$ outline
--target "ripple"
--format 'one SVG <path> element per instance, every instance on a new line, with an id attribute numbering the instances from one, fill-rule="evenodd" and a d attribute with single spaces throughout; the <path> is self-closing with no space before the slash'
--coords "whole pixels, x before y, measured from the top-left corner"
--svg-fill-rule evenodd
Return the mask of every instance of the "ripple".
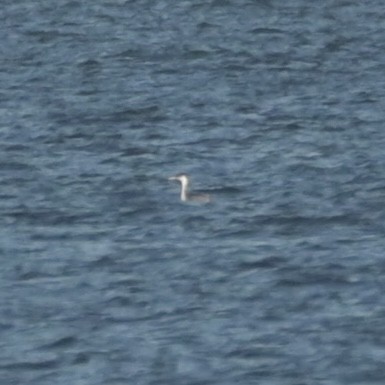
<path id="1" fill-rule="evenodd" d="M 249 271 L 257 269 L 270 269 L 277 268 L 285 264 L 287 262 L 284 258 L 276 256 L 268 256 L 270 257 L 263 258 L 259 260 L 253 261 L 242 261 L 238 263 L 237 268 L 240 270 Z"/>
<path id="2" fill-rule="evenodd" d="M 74 336 L 66 336 L 58 339 L 48 344 L 43 345 L 40 347 L 41 349 L 54 350 L 61 349 L 65 348 L 66 349 L 73 346 L 78 342 L 76 337 Z"/>
<path id="3" fill-rule="evenodd" d="M 48 369 L 55 369 L 59 367 L 60 363 L 58 359 L 45 359 L 47 360 L 25 361 L 17 362 L 6 364 L 0 364 L 0 369 L 4 369 L 16 371 L 20 370 L 21 371 L 44 371 Z"/>

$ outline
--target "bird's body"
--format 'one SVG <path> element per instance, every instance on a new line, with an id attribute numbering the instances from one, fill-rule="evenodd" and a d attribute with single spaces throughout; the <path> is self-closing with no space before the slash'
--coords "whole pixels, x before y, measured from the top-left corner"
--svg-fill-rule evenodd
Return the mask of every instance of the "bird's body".
<path id="1" fill-rule="evenodd" d="M 206 203 L 210 202 L 210 196 L 207 194 L 190 194 L 189 189 L 189 179 L 187 175 L 185 174 L 181 174 L 168 178 L 170 180 L 176 180 L 180 182 L 181 184 L 181 193 L 180 197 L 182 202 L 192 201 L 204 203 Z"/>

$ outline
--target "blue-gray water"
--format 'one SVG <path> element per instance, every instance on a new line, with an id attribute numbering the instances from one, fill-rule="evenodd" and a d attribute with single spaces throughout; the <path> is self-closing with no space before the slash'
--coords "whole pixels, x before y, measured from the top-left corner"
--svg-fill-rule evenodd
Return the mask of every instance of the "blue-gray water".
<path id="1" fill-rule="evenodd" d="M 164 1 L 95 0 L 88 2 L 64 0 L 54 1 L 2 1 L 0 36 L 0 383 L 10 385 L 111 385 L 130 384 L 199 385 L 296 385 L 383 384 L 385 376 L 385 7 L 383 1 L 230 0 Z M 166 178 L 181 171 L 189 173 L 196 188 L 210 191 L 215 200 L 211 205 L 193 206 L 180 203 L 178 186 Z"/>

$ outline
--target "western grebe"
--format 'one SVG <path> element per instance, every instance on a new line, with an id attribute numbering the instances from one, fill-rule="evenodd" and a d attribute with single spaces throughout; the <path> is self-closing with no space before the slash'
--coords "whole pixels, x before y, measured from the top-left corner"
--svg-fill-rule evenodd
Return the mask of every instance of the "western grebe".
<path id="1" fill-rule="evenodd" d="M 187 175 L 185 174 L 178 174 L 178 175 L 168 178 L 170 180 L 176 180 L 180 182 L 181 184 L 181 201 L 185 202 L 188 201 L 195 201 L 205 203 L 210 202 L 210 196 L 207 194 L 190 194 L 188 190 L 189 184 L 189 179 Z"/>

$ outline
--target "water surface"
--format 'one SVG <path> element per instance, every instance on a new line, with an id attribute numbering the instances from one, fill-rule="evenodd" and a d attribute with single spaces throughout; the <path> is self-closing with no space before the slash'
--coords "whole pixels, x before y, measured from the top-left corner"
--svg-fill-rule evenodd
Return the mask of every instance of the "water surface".
<path id="1" fill-rule="evenodd" d="M 256 384 L 260 385 L 317 384 L 383 384 L 385 373 L 384 227 L 385 167 L 384 95 L 385 7 L 380 1 L 361 2 L 330 0 L 315 4 L 302 0 L 282 1 L 94 1 L 90 4 L 64 0 L 50 4 L 40 1 L 4 2 L 1 18 L 0 113 L 0 293 L 0 379 L 9 385 L 94 384 Z M 166 178 L 180 172 L 190 173 L 194 187 L 207 190 L 215 197 L 212 205 L 182 205 L 177 187 Z"/>

